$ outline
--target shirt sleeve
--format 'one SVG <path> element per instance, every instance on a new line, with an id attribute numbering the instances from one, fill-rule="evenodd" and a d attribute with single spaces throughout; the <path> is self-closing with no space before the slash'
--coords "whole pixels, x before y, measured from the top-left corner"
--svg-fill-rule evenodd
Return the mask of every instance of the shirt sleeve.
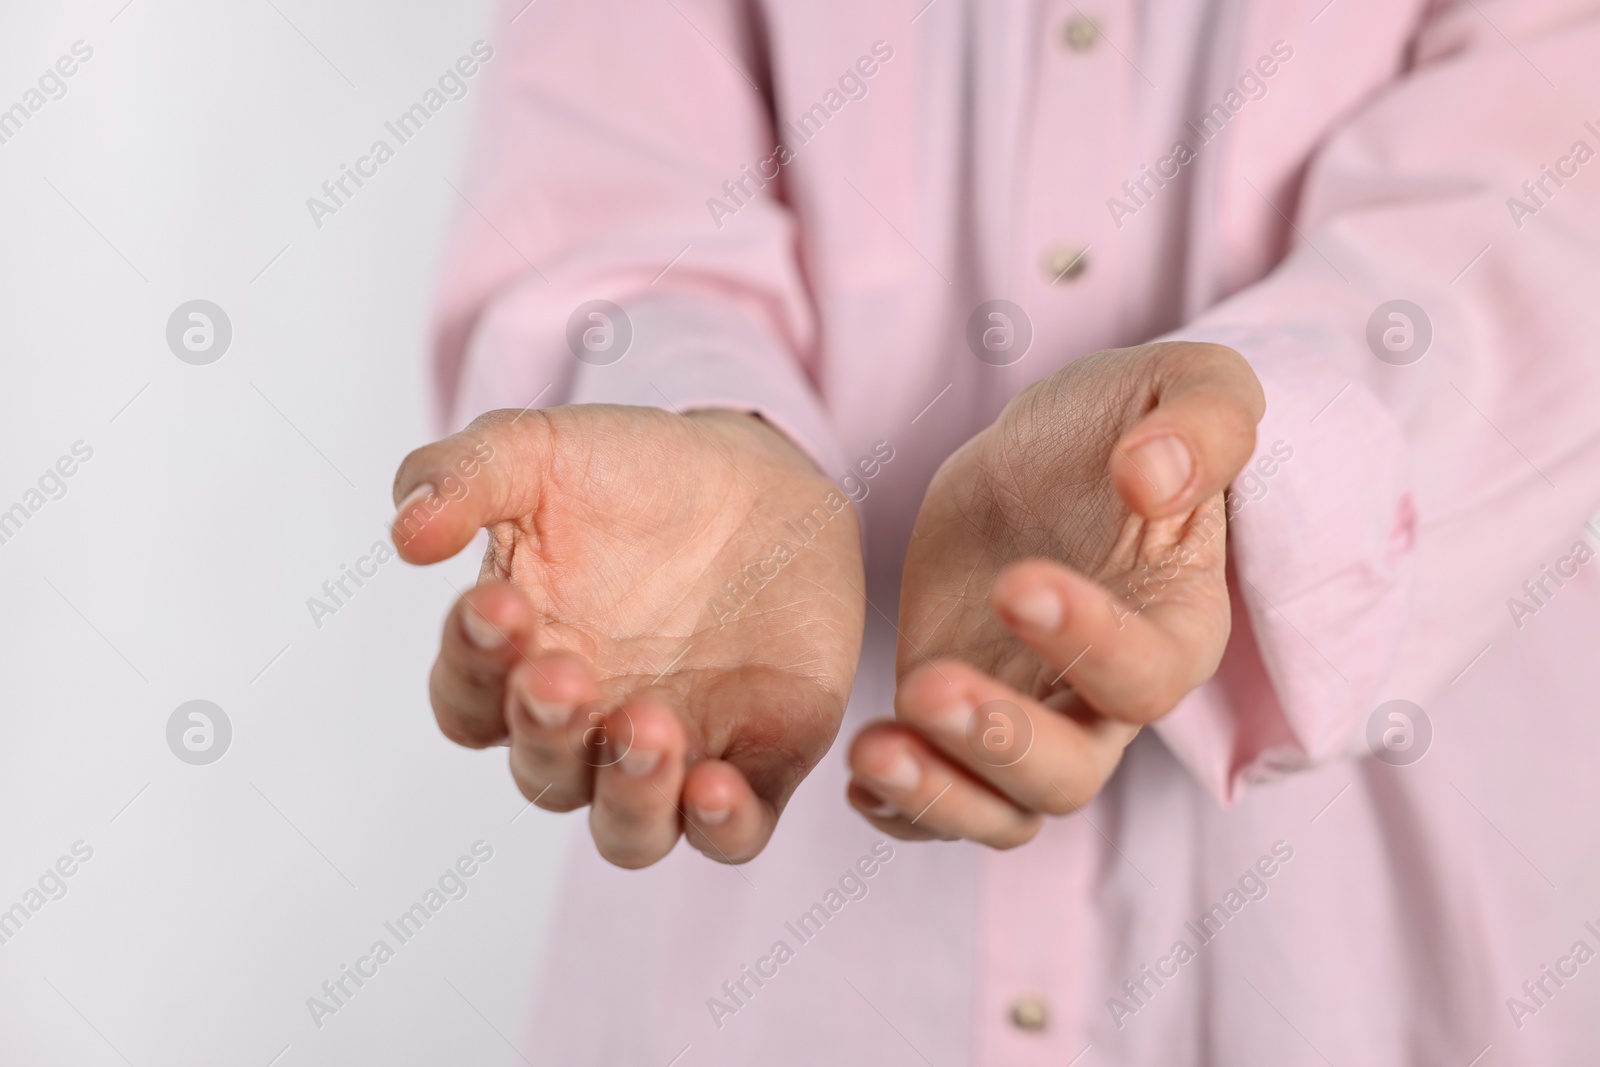
<path id="1" fill-rule="evenodd" d="M 1255 459 L 1229 490 L 1234 636 L 1217 675 L 1155 729 L 1218 799 L 1231 804 L 1245 785 L 1363 751 L 1365 722 L 1381 701 L 1403 697 L 1425 707 L 1453 685 L 1468 686 L 1476 659 L 1515 639 L 1519 618 L 1507 607 L 1543 565 L 1570 550 L 1600 499 L 1600 363 L 1594 356 L 1600 321 L 1600 113 L 1585 113 L 1575 87 L 1592 85 L 1600 32 L 1592 3 L 1496 5 L 1491 24 L 1474 3 L 1438 3 L 1415 41 L 1413 69 L 1327 140 L 1307 168 L 1294 215 L 1291 252 L 1268 277 L 1220 302 L 1168 339 L 1211 340 L 1236 348 L 1255 366 L 1269 400 Z"/>
<path id="2" fill-rule="evenodd" d="M 841 449 L 817 387 L 815 311 L 797 265 L 794 217 L 759 169 L 774 143 L 759 21 L 741 0 L 685 0 L 651 5 L 605 0 L 527 6 L 514 0 L 504 10 L 510 27 L 488 64 L 493 76 L 450 250 L 435 328 L 435 382 L 443 419 L 453 427 L 514 397 L 520 403 L 607 402 L 677 409 L 716 407 L 757 412 L 832 474 L 843 468 Z M 729 203 L 737 205 L 737 226 L 726 217 Z"/>

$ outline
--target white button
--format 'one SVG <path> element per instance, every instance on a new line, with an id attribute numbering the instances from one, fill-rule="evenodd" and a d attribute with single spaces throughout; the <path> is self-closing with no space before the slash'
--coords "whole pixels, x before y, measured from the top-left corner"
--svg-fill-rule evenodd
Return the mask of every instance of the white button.
<path id="1" fill-rule="evenodd" d="M 1086 17 L 1080 15 L 1069 20 L 1065 25 L 1063 31 L 1063 41 L 1070 50 L 1077 52 L 1086 52 L 1092 50 L 1101 36 L 1096 25 Z"/>
<path id="2" fill-rule="evenodd" d="M 1047 282 L 1052 285 L 1071 281 L 1081 276 L 1088 267 L 1088 247 L 1061 245 L 1048 250 L 1043 264 Z"/>
<path id="3" fill-rule="evenodd" d="M 1038 997 L 1027 995 L 1018 999 L 1013 1003 L 1010 1015 L 1012 1023 L 1020 1030 L 1029 1031 L 1043 1030 L 1047 1023 L 1047 1009 L 1045 1003 Z"/>

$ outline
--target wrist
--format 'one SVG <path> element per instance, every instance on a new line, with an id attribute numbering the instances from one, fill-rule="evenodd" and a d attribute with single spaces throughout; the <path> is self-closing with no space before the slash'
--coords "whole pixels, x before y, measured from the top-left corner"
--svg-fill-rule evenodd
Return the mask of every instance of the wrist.
<path id="1" fill-rule="evenodd" d="M 752 435 L 760 441 L 763 447 L 789 461 L 806 472 L 821 475 L 821 471 L 806 451 L 756 413 L 739 409 L 705 408 L 685 411 L 682 416 L 703 425 L 725 427 L 733 432 Z"/>

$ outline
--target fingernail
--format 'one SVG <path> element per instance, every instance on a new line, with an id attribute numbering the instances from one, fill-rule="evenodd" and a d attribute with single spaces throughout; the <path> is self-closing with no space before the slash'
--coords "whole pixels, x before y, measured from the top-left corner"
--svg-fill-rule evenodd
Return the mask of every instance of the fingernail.
<path id="1" fill-rule="evenodd" d="M 900 809 L 857 781 L 855 787 L 871 801 L 866 806 L 866 811 L 875 817 L 887 819 L 900 814 Z"/>
<path id="2" fill-rule="evenodd" d="M 399 504 L 396 509 L 396 522 L 405 519 L 415 506 L 435 493 L 435 486 L 430 482 L 425 482 L 415 487 Z"/>
<path id="3" fill-rule="evenodd" d="M 701 824 L 711 826 L 717 826 L 727 821 L 731 814 L 731 809 L 726 807 L 711 809 L 706 809 L 695 806 L 691 806 L 695 821 Z"/>
<path id="4" fill-rule="evenodd" d="M 1011 601 L 1007 606 L 1007 610 L 1020 621 L 1041 632 L 1053 633 L 1061 626 L 1064 610 L 1061 598 L 1052 588 L 1038 588 Z"/>
<path id="5" fill-rule="evenodd" d="M 661 754 L 659 751 L 636 748 L 630 748 L 619 760 L 619 766 L 629 777 L 642 778 L 651 773 L 659 763 Z"/>
<path id="6" fill-rule="evenodd" d="M 902 751 L 896 755 L 887 768 L 880 772 L 873 773 L 869 777 L 875 782 L 891 791 L 902 792 L 910 792 L 919 785 L 922 775 L 920 765 L 909 753 Z"/>
<path id="7" fill-rule="evenodd" d="M 462 629 L 469 642 L 482 651 L 495 651 L 504 645 L 505 639 L 500 631 L 469 604 L 465 606 L 461 616 Z"/>
<path id="8" fill-rule="evenodd" d="M 1152 485 L 1156 504 L 1163 504 L 1177 496 L 1189 482 L 1194 469 L 1193 458 L 1187 446 L 1175 436 L 1163 435 L 1150 440 L 1133 451 L 1130 458 L 1139 471 Z"/>
<path id="9" fill-rule="evenodd" d="M 972 704 L 965 701 L 960 701 L 948 707 L 938 714 L 937 720 L 944 730 L 953 735 L 965 736 L 971 724 L 972 718 L 977 711 Z"/>
<path id="10" fill-rule="evenodd" d="M 567 703 L 540 701 L 525 691 L 519 690 L 519 700 L 530 716 L 538 723 L 547 728 L 564 726 L 569 719 L 574 705 Z"/>

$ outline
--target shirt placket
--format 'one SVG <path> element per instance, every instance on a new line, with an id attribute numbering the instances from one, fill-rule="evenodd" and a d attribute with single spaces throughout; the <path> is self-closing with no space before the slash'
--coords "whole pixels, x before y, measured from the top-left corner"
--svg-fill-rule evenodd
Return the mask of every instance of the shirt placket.
<path id="1" fill-rule="evenodd" d="M 1013 391 L 1084 354 L 1114 343 L 1118 326 L 1117 278 L 1120 258 L 1107 200 L 1114 195 L 1130 117 L 1129 77 L 1139 77 L 1124 54 L 1130 47 L 1117 37 L 1133 33 L 1130 7 L 1112 0 L 1097 4 L 1066 1 L 1041 5 L 1034 97 L 1018 186 L 1023 200 L 1012 268 L 1035 331 L 1034 352 L 1009 368 Z M 1094 832 L 1082 817 L 1050 820 L 1035 841 L 1012 851 L 986 853 L 982 866 L 975 1012 L 975 1062 L 986 1067 L 1060 1067 L 1081 1062 L 1088 1043 L 1083 991 L 1094 941 L 1088 926 L 1095 874 Z"/>

